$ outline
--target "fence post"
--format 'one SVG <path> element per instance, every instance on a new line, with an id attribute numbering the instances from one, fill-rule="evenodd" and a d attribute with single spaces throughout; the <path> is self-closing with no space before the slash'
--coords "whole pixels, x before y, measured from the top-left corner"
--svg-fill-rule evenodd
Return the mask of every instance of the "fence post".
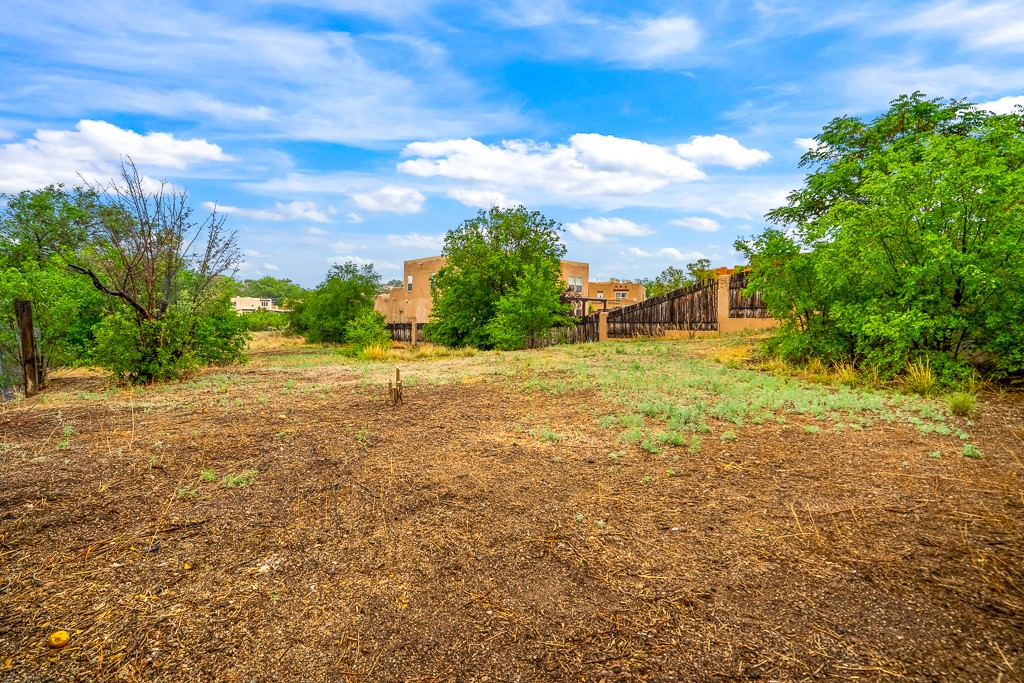
<path id="1" fill-rule="evenodd" d="M 608 310 L 598 312 L 598 342 L 604 342 L 608 341 Z"/>
<path id="2" fill-rule="evenodd" d="M 735 324 L 730 321 L 729 309 L 730 303 L 730 283 L 731 277 L 728 273 L 718 276 L 717 309 L 717 315 L 718 331 L 721 333 L 735 331 L 741 327 Z"/>
<path id="3" fill-rule="evenodd" d="M 418 342 L 417 335 L 417 319 L 413 316 L 410 320 L 410 346 L 416 346 Z"/>
<path id="4" fill-rule="evenodd" d="M 40 370 L 37 356 L 35 350 L 35 339 L 32 318 L 32 306 L 30 301 L 24 300 L 15 300 L 14 304 L 19 332 L 21 356 L 24 378 L 24 388 L 26 398 L 34 395 L 40 390 Z"/>

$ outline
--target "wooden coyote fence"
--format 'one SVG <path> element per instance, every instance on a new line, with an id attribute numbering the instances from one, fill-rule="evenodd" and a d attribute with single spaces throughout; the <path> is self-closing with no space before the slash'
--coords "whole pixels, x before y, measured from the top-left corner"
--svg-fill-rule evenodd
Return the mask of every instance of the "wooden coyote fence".
<path id="1" fill-rule="evenodd" d="M 659 336 L 667 330 L 718 331 L 718 280 L 708 282 L 672 291 L 623 308 L 615 309 L 608 313 L 608 338 L 631 338 L 635 336 Z"/>
<path id="2" fill-rule="evenodd" d="M 392 340 L 398 342 L 412 343 L 412 326 L 414 323 L 407 322 L 403 323 L 391 323 L 384 325 L 391 336 Z M 416 341 L 419 342 L 423 340 L 423 329 L 426 323 L 416 323 Z"/>
<path id="3" fill-rule="evenodd" d="M 730 318 L 766 318 L 770 317 L 767 309 L 762 300 L 760 291 L 755 292 L 749 297 L 743 295 L 743 290 L 749 285 L 748 278 L 748 271 L 734 273 L 729 279 L 729 309 L 728 314 Z"/>

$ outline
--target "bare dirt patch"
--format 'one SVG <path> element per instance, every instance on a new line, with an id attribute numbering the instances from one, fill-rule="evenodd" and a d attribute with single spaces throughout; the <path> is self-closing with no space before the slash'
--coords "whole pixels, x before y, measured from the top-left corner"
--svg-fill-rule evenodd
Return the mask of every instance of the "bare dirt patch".
<path id="1" fill-rule="evenodd" d="M 451 382 L 414 381 L 405 388 L 405 405 L 392 409 L 379 385 L 391 371 L 387 366 L 305 363 L 266 351 L 250 366 L 205 374 L 191 383 L 124 393 L 89 375 L 59 377 L 43 402 L 20 402 L 0 412 L 0 672 L 4 681 L 382 681 L 971 680 L 1019 680 L 1024 669 L 1024 497 L 1021 486 L 1024 404 L 1020 396 L 983 396 L 973 430 L 979 460 L 949 454 L 948 438 L 885 422 L 862 431 L 810 432 L 799 419 L 737 429 L 737 439 L 705 438 L 699 452 L 667 444 L 658 455 L 616 440 L 595 418 L 620 410 L 594 389 L 556 393 L 524 390 L 524 377 L 488 373 L 509 357 L 459 359 L 432 366 Z M 70 646 L 51 650 L 46 638 L 60 628 L 72 634 Z M 245 486 L 228 477 L 255 472 Z"/>

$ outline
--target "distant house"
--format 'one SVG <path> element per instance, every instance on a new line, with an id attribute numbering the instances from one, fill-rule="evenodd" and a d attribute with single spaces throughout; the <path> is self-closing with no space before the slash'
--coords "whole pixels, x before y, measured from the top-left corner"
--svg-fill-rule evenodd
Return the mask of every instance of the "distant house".
<path id="1" fill-rule="evenodd" d="M 646 299 L 646 289 L 643 284 L 612 278 L 605 282 L 589 282 L 589 289 L 591 302 L 590 309 L 595 310 L 608 310 L 638 303 Z M 607 300 L 607 304 L 603 301 L 594 305 L 593 299 Z"/>
<path id="2" fill-rule="evenodd" d="M 375 309 L 384 315 L 387 323 L 398 323 L 414 321 L 418 323 L 428 322 L 432 307 L 431 282 L 436 274 L 446 263 L 446 256 L 433 256 L 425 258 L 404 261 L 403 284 L 377 296 L 375 302 Z M 588 296 L 589 263 L 562 260 L 561 265 L 561 280 L 566 283 L 566 290 L 584 298 Z"/>
<path id="3" fill-rule="evenodd" d="M 232 297 L 232 302 L 235 312 L 240 314 L 251 313 L 259 310 L 280 313 L 290 312 L 290 309 L 286 309 L 278 307 L 275 301 L 270 298 L 244 297 Z"/>

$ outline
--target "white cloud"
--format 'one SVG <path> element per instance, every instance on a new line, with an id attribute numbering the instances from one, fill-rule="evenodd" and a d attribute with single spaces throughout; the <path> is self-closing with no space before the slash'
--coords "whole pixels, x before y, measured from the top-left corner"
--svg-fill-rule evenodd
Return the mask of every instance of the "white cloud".
<path id="1" fill-rule="evenodd" d="M 315 222 L 330 222 L 330 214 L 334 213 L 333 208 L 329 207 L 325 210 L 321 210 L 315 202 L 295 201 L 287 204 L 276 203 L 274 209 L 248 209 L 223 205 L 216 206 L 220 212 L 258 220 L 267 221 L 307 220 Z M 211 209 L 215 206 L 212 202 L 205 202 L 204 206 Z"/>
<path id="2" fill-rule="evenodd" d="M 356 249 L 365 248 L 365 245 L 358 245 L 353 243 L 341 241 L 330 243 L 329 247 L 334 250 L 341 252 L 350 252 Z"/>
<path id="3" fill-rule="evenodd" d="M 701 33 L 695 21 L 689 17 L 681 15 L 654 19 L 642 19 L 635 24 L 620 31 L 620 40 L 614 49 L 613 53 L 617 60 L 645 65 L 663 63 L 679 56 L 692 52 L 700 45 Z"/>
<path id="4" fill-rule="evenodd" d="M 676 152 L 680 157 L 690 160 L 698 164 L 720 165 L 742 170 L 768 161 L 772 156 L 766 151 L 745 147 L 735 139 L 721 134 L 710 136 L 693 136 L 690 142 L 677 145 Z"/>
<path id="5" fill-rule="evenodd" d="M 464 205 L 477 208 L 489 209 L 493 206 L 501 208 L 509 208 L 523 203 L 507 198 L 503 193 L 487 190 L 480 190 L 464 188 L 452 188 L 447 193 L 448 196 L 458 201 Z"/>
<path id="6" fill-rule="evenodd" d="M 685 217 L 683 218 L 671 220 L 670 224 L 702 232 L 714 232 L 720 229 L 721 225 L 713 219 L 704 217 Z"/>
<path id="7" fill-rule="evenodd" d="M 326 258 L 327 262 L 333 265 L 338 265 L 350 262 L 359 265 L 368 265 L 373 264 L 372 259 L 369 259 L 355 255 L 339 255 Z"/>
<path id="8" fill-rule="evenodd" d="M 118 175 L 121 157 L 128 156 L 143 170 L 150 172 L 168 170 L 185 171 L 192 166 L 212 162 L 227 162 L 235 160 L 217 145 L 202 139 L 179 139 L 170 133 L 152 132 L 141 134 L 102 121 L 80 120 L 74 130 L 37 130 L 33 137 L 19 142 L 0 145 L 0 191 L 17 191 L 41 187 L 51 183 L 80 183 L 82 178 L 90 182 L 104 182 Z"/>
<path id="9" fill-rule="evenodd" d="M 962 0 L 955 0 L 939 5 L 924 3 L 925 10 L 906 17 L 902 20 L 881 23 L 876 29 L 880 33 L 900 33 L 907 32 L 917 34 L 927 32 L 949 35 L 969 49 L 1018 53 L 1024 52 L 1024 12 L 1019 1 L 969 3 Z"/>
<path id="10" fill-rule="evenodd" d="M 314 227 L 310 227 L 306 230 L 308 234 L 316 236 L 325 236 L 329 234 L 326 230 Z"/>
<path id="11" fill-rule="evenodd" d="M 270 271 L 278 271 L 279 267 L 275 264 L 269 263 L 264 263 L 262 264 L 264 269 Z"/>
<path id="12" fill-rule="evenodd" d="M 588 217 L 583 219 L 578 223 L 568 223 L 564 225 L 568 232 L 579 240 L 595 243 L 602 243 L 616 241 L 618 237 L 634 237 L 654 234 L 652 229 L 629 220 L 617 217 Z"/>
<path id="13" fill-rule="evenodd" d="M 362 223 L 364 219 L 358 214 L 353 212 L 346 215 L 346 221 L 350 224 L 355 224 Z"/>
<path id="14" fill-rule="evenodd" d="M 809 151 L 818 148 L 818 141 L 811 137 L 806 138 L 799 137 L 793 140 L 793 144 L 805 151 Z"/>
<path id="15" fill-rule="evenodd" d="M 405 235 L 388 235 L 388 241 L 392 246 L 401 247 L 411 247 L 430 250 L 439 252 L 444 247 L 444 235 L 423 235 L 416 233 L 412 233 Z"/>
<path id="16" fill-rule="evenodd" d="M 981 109 L 987 110 L 997 114 L 1005 114 L 1014 113 L 1015 107 L 1020 106 L 1024 106 L 1024 95 L 1020 96 L 1011 96 L 1003 97 L 993 101 L 981 103 L 977 106 Z"/>
<path id="17" fill-rule="evenodd" d="M 640 141 L 595 134 L 580 133 L 572 136 L 567 144 L 552 145 L 528 140 L 503 141 L 500 145 L 486 145 L 474 139 L 411 143 L 403 151 L 404 156 L 420 157 L 399 163 L 398 171 L 422 177 L 438 176 L 467 181 L 505 189 L 534 188 L 558 195 L 634 195 L 648 193 L 673 182 L 687 182 L 706 178 L 705 174 L 693 163 L 676 155 L 669 149 Z"/>
<path id="18" fill-rule="evenodd" d="M 244 249 L 242 253 L 246 256 L 254 258 L 262 258 L 267 256 L 267 254 L 264 254 L 257 250 L 253 249 Z"/>
<path id="19" fill-rule="evenodd" d="M 16 136 L 14 132 L 10 130 L 4 128 L 0 128 L 0 140 L 12 139 Z"/>
<path id="20" fill-rule="evenodd" d="M 707 258 L 706 255 L 700 252 L 682 252 L 676 248 L 668 247 L 662 248 L 652 252 L 639 249 L 635 247 L 630 247 L 623 253 L 626 255 L 641 258 L 665 258 L 676 261 L 684 261 L 691 262 L 703 258 Z"/>
<path id="21" fill-rule="evenodd" d="M 424 195 L 417 190 L 409 188 L 389 185 L 372 192 L 364 193 L 357 193 L 350 196 L 360 208 L 369 211 L 382 211 L 398 213 L 417 213 L 423 210 L 423 205 L 426 199 Z"/>

